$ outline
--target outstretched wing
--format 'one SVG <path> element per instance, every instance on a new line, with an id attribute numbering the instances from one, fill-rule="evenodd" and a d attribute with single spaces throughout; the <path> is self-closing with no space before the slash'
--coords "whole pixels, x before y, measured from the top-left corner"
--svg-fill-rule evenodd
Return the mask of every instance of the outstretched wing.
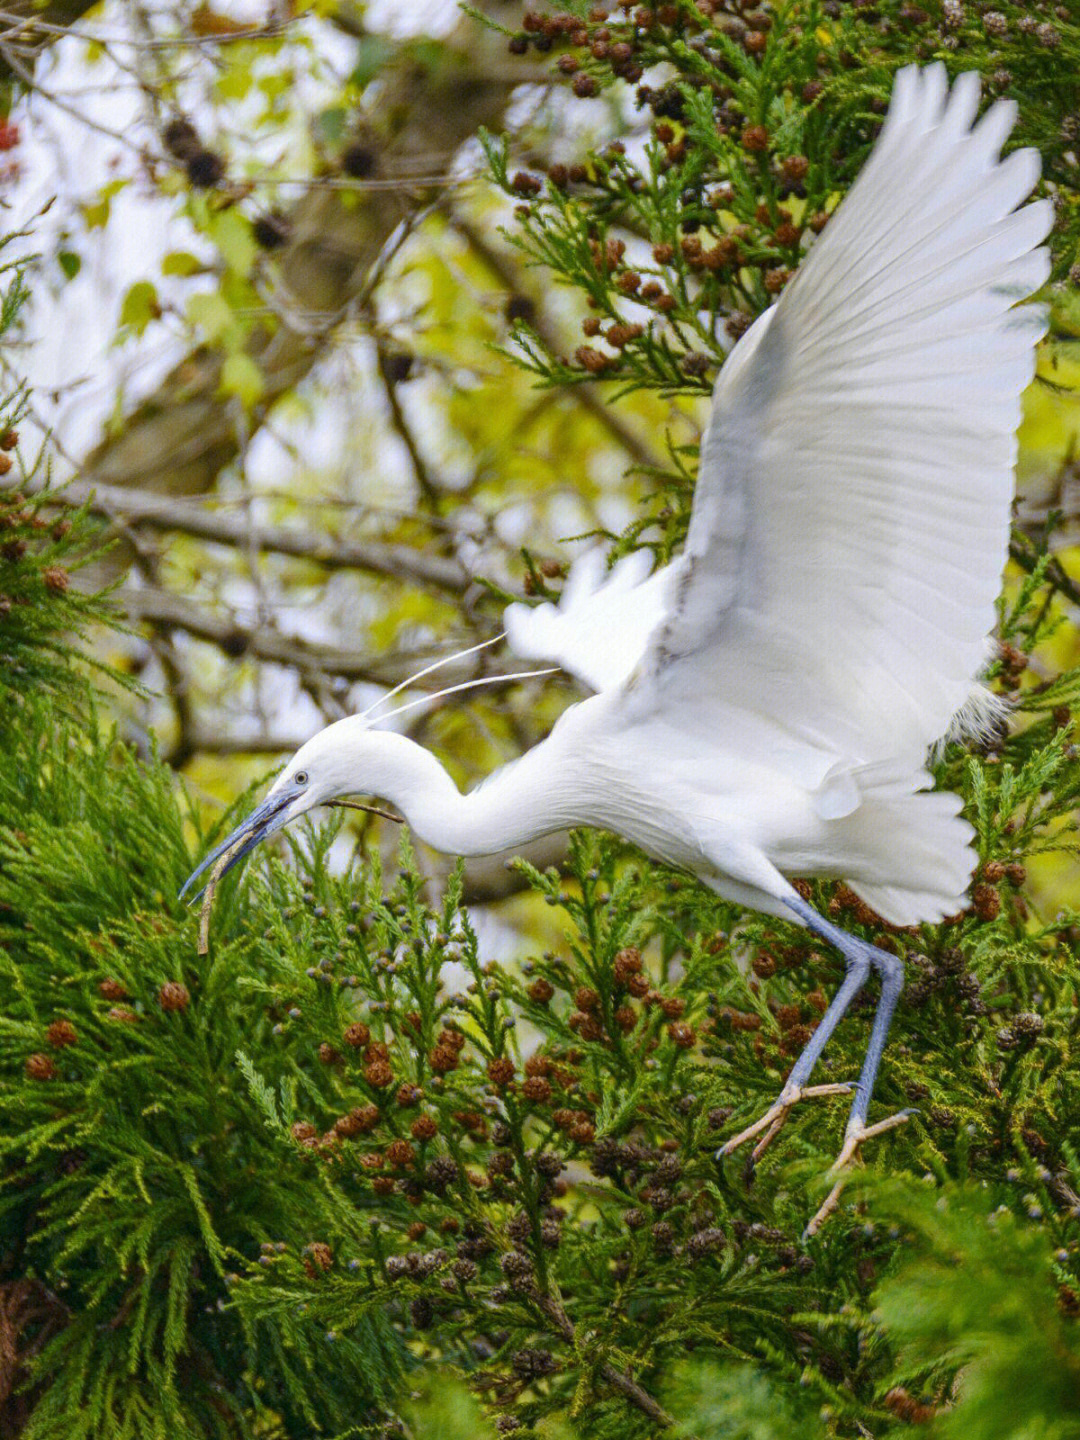
<path id="1" fill-rule="evenodd" d="M 575 560 L 558 605 L 547 603 L 532 607 L 520 602 L 510 605 L 504 613 L 504 625 L 511 650 L 522 659 L 553 661 L 597 693 L 623 683 L 642 659 L 651 636 L 667 615 L 675 584 L 678 562 L 650 574 L 652 560 L 649 551 L 636 551 L 621 559 L 608 572 L 603 550 L 594 548 Z"/>
<path id="2" fill-rule="evenodd" d="M 1020 396 L 1033 373 L 1035 342 L 1046 327 L 1041 307 L 1013 308 L 1048 278 L 1045 238 L 1053 217 L 1049 201 L 1021 206 L 1040 174 L 1032 149 L 998 158 L 1016 115 L 1012 103 L 998 102 L 973 129 L 979 96 L 978 77 L 965 73 L 949 92 L 944 68 L 899 71 L 886 123 L 865 168 L 781 299 L 743 338 L 723 368 L 703 449 L 695 504 L 677 594 L 627 697 L 645 706 L 709 705 L 709 697 L 780 721 L 793 734 L 857 765 L 908 757 L 920 770 L 927 746 L 943 734 L 983 663 L 1007 547 Z"/>

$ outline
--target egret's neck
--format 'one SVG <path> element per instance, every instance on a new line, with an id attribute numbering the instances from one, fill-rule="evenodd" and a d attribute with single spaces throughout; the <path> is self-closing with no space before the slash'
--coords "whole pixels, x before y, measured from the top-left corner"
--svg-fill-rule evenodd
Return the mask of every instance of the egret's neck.
<path id="1" fill-rule="evenodd" d="M 547 741 L 536 747 L 520 760 L 496 772 L 477 789 L 463 796 L 437 758 L 405 737 L 385 731 L 356 730 L 342 746 L 338 794 L 363 793 L 381 797 L 397 808 L 420 840 L 443 852 L 458 855 L 484 855 L 515 847 L 575 823 L 570 803 L 572 787 L 543 757 Z"/>

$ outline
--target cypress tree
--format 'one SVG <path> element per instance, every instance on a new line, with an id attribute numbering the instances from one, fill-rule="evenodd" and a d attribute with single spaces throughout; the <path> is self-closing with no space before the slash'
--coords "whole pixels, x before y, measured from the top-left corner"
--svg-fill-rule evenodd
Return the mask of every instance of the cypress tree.
<path id="1" fill-rule="evenodd" d="M 811 901 L 854 932 L 906 955 L 909 978 L 880 1080 L 875 1113 L 915 1106 L 910 1122 L 880 1138 L 821 1234 L 802 1240 L 839 1140 L 843 1103 L 799 1106 L 758 1167 L 713 1158 L 720 1142 L 771 1100 L 843 969 L 806 931 L 738 910 L 609 836 L 575 833 L 564 872 L 521 869 L 562 929 L 558 947 L 504 966 L 483 955 L 456 878 L 432 905 L 407 847 L 393 877 L 362 854 L 341 874 L 327 863 L 340 820 L 289 838 L 287 860 L 260 854 L 221 887 L 208 957 L 196 955 L 196 920 L 175 895 L 207 835 L 167 767 L 132 756 L 102 719 L 71 637 L 102 608 L 49 577 L 82 554 L 83 522 L 60 534 L 46 507 L 7 498 L 3 510 L 0 736 L 0 1429 L 29 1437 L 575 1434 L 585 1437 L 887 1436 L 914 1424 L 968 1440 L 1078 1433 L 1080 1261 L 1075 845 L 1080 769 L 1073 712 L 1080 690 L 1071 617 L 1080 593 L 1050 535 L 1016 535 L 992 683 L 1016 702 L 1009 734 L 940 755 L 939 782 L 962 793 L 981 856 L 969 909 L 940 925 L 895 932 L 839 884 L 814 882 Z M 544 385 L 596 379 L 681 394 L 707 391 L 730 341 L 776 295 L 867 155 L 898 63 L 940 57 L 1021 103 L 1015 144 L 1037 143 L 1060 212 L 1052 243 L 1058 281 L 1077 263 L 1075 76 L 1080 33 L 1066 6 L 792 3 L 774 8 L 680 3 L 526 16 L 509 49 L 546 54 L 581 99 L 630 83 L 654 118 L 642 158 L 611 150 L 541 174 L 516 169 L 499 141 L 487 144 L 492 171 L 518 205 L 512 239 L 582 298 L 583 344 L 572 356 L 550 352 L 520 317 L 516 351 Z M 689 511 L 694 455 L 678 452 L 618 548 L 677 549 Z M 822 1076 L 853 1076 L 869 1035 L 871 996 L 837 1031 Z M 1053 350 L 1075 320 L 1075 290 L 1055 288 Z"/>

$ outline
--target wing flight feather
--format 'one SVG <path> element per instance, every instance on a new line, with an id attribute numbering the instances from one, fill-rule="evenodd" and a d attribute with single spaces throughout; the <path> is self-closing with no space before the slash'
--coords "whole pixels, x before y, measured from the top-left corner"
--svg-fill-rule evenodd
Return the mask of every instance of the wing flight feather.
<path id="1" fill-rule="evenodd" d="M 702 452 L 693 517 L 668 616 L 656 629 L 628 698 L 660 709 L 691 701 L 706 723 L 711 702 L 776 718 L 798 737 L 862 766 L 905 756 L 920 772 L 927 747 L 945 732 L 983 663 L 1007 548 L 1021 392 L 1033 376 L 1035 343 L 1046 327 L 1041 307 L 1017 305 L 1045 282 L 1050 268 L 1043 241 L 1053 220 L 1049 201 L 1023 204 L 1040 173 L 1035 151 L 997 158 L 1015 118 L 1015 106 L 998 101 L 972 129 L 980 92 L 975 75 L 962 75 L 949 92 L 943 67 L 899 71 L 886 123 L 867 165 L 779 302 L 750 328 L 723 367 Z"/>

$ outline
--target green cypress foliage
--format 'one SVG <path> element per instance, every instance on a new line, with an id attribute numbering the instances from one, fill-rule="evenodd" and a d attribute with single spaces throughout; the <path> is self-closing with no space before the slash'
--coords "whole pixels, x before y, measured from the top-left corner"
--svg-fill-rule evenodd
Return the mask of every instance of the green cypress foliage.
<path id="1" fill-rule="evenodd" d="M 361 855 L 341 874 L 327 860 L 341 821 L 291 837 L 287 863 L 263 853 L 221 888 L 206 959 L 175 891 L 205 842 L 173 777 L 156 760 L 136 761 L 98 721 L 57 637 L 72 632 L 71 592 L 41 582 L 39 564 L 65 564 L 71 539 L 18 520 L 29 543 L 0 587 L 33 599 L 0 615 L 0 641 L 25 669 L 53 666 L 50 686 L 0 685 L 0 1429 L 26 1437 L 457 1436 L 518 1433 L 640 1440 L 669 1431 L 708 1440 L 889 1436 L 917 1424 L 944 1440 L 1066 1439 L 1080 1433 L 1080 1152 L 1075 823 L 1080 777 L 1073 710 L 1080 698 L 1068 563 L 1018 536 L 993 684 L 1017 700 L 1011 733 L 980 749 L 946 751 L 939 779 L 963 793 L 981 855 L 970 908 L 940 926 L 887 928 L 842 885 L 814 883 L 811 900 L 851 930 L 906 955 L 909 973 L 871 1118 L 916 1106 L 908 1123 L 875 1141 L 826 1228 L 804 1241 L 842 1131 L 844 1098 L 799 1106 L 754 1171 L 740 1154 L 718 1167 L 715 1148 L 772 1100 L 843 970 L 839 958 L 797 928 L 737 910 L 608 836 L 575 834 L 564 874 L 522 871 L 563 932 L 556 948 L 504 966 L 482 953 L 456 881 L 432 904 L 406 848 L 395 877 Z M 1021 103 L 1020 141 L 1040 144 L 1062 217 L 1053 239 L 1058 275 L 1076 262 L 1074 94 L 1080 39 L 1068 7 L 794 3 L 763 9 L 684 2 L 600 15 L 584 4 L 557 22 L 530 15 L 513 49 L 543 46 L 582 96 L 665 60 L 671 77 L 642 97 L 658 120 L 643 165 L 615 151 L 539 178 L 516 174 L 493 142 L 492 166 L 521 204 L 515 235 L 531 256 L 582 295 L 588 348 L 558 357 L 520 326 L 521 352 L 545 384 L 596 376 L 673 392 L 707 389 L 723 349 L 707 316 L 720 312 L 734 334 L 779 290 L 816 215 L 826 215 L 866 155 L 895 64 L 942 55 L 953 70 L 977 66 Z M 622 544 L 674 548 L 689 508 L 693 456 L 680 455 Z M 820 1078 L 850 1079 L 869 1038 L 872 995 L 839 1028 Z M 643 297 L 663 323 L 634 334 L 626 297 Z M 614 221 L 642 235 L 651 259 L 631 266 Z M 1054 314 L 1064 328 L 1076 296 L 1059 291 Z"/>
<path id="2" fill-rule="evenodd" d="M 9 394 L 0 396 L 0 705 L 9 703 L 13 696 L 47 692 L 70 703 L 86 692 L 79 670 L 70 663 L 78 653 L 71 642 L 84 635 L 91 622 L 103 620 L 109 612 L 99 597 L 89 597 L 70 587 L 73 573 L 86 563 L 89 526 L 83 511 L 59 513 L 40 492 L 28 498 L 9 482 L 23 463 L 26 480 L 35 481 L 46 463 L 43 454 L 31 462 L 20 452 L 19 423 L 26 409 L 27 393 L 19 385 Z M 14 333 L 28 294 L 26 275 L 30 262 L 23 258 L 7 258 L 6 253 L 22 236 L 0 237 L 0 344 Z"/>

